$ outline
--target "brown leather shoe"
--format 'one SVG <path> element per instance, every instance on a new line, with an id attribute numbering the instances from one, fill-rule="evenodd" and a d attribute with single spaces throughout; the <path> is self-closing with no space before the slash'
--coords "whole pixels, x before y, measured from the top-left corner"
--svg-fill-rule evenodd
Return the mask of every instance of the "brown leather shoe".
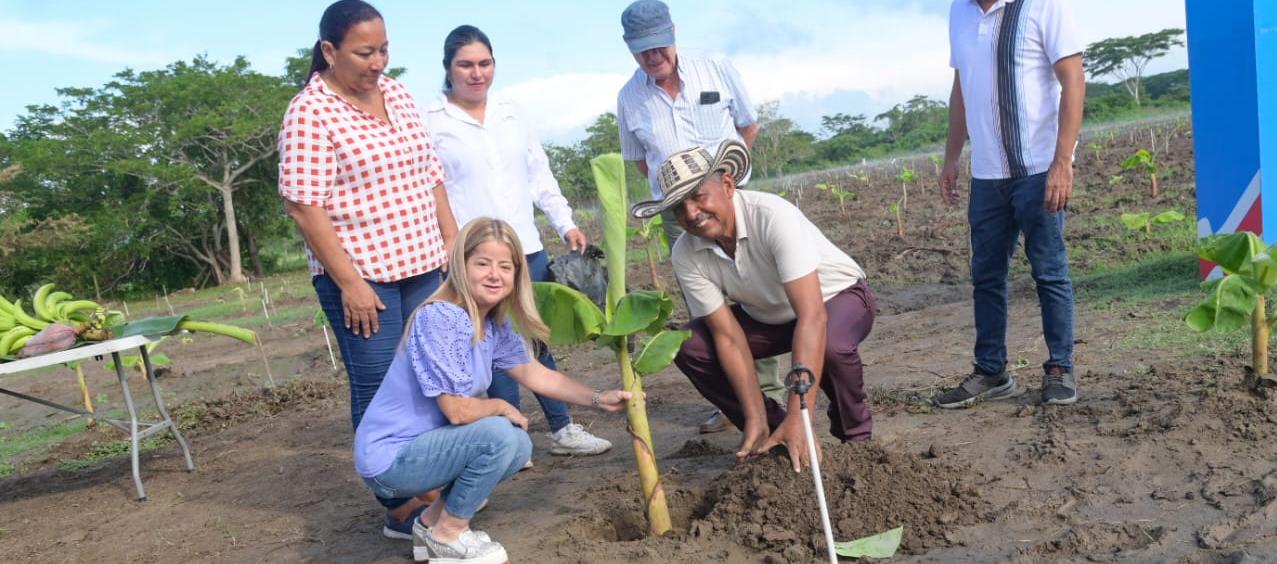
<path id="1" fill-rule="evenodd" d="M 725 431 L 734 428 L 730 420 L 719 411 L 716 410 L 709 418 L 699 425 L 699 433 L 704 434 L 715 433 Z"/>

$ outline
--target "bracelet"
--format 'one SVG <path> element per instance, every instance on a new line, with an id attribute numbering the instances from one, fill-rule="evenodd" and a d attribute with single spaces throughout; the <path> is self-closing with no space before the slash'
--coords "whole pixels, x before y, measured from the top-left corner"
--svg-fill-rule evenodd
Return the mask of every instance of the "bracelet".
<path id="1" fill-rule="evenodd" d="M 595 389 L 592 394 L 591 402 L 593 406 L 597 408 L 601 407 L 601 390 Z"/>

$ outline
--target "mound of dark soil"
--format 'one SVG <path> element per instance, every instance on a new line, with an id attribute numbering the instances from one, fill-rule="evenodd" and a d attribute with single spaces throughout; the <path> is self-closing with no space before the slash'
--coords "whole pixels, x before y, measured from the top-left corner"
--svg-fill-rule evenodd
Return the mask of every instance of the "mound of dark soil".
<path id="1" fill-rule="evenodd" d="M 926 460 L 874 444 L 825 445 L 822 472 L 835 540 L 851 540 L 904 525 L 902 551 L 917 555 L 932 547 L 950 544 L 948 532 L 983 520 L 987 507 L 974 486 L 969 470 L 937 460 Z M 814 484 L 809 472 L 795 473 L 786 456 L 773 456 L 736 467 L 718 479 L 705 496 L 709 512 L 691 525 L 692 535 L 712 538 L 723 534 L 739 544 L 765 552 L 780 553 L 786 561 L 807 561 L 824 551 L 824 542 Z"/>
<path id="2" fill-rule="evenodd" d="M 333 409 L 349 385 L 338 379 L 319 381 L 296 379 L 274 388 L 260 388 L 236 391 L 218 399 L 190 401 L 174 407 L 171 411 L 180 428 L 204 431 L 226 428 L 232 422 L 261 417 L 274 417 L 284 412 L 302 409 Z"/>

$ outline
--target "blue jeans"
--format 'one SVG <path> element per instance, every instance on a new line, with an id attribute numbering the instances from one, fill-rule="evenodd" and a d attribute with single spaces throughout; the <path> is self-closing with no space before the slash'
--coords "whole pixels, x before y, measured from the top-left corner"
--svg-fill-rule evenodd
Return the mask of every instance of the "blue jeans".
<path id="1" fill-rule="evenodd" d="M 393 359 L 398 344 L 404 333 L 412 311 L 439 287 L 442 279 L 441 269 L 391 283 L 368 282 L 387 309 L 379 312 L 379 331 L 368 339 L 344 327 L 344 310 L 341 299 L 341 290 L 327 274 L 313 277 L 312 281 L 321 306 L 331 325 L 346 369 L 350 387 L 350 403 L 352 427 L 357 429 L 364 413 L 380 385 Z M 383 506 L 390 508 L 400 506 L 406 499 L 379 499 Z"/>
<path id="2" fill-rule="evenodd" d="M 488 398 L 502 399 L 518 409 L 520 408 L 520 391 L 518 383 L 504 371 L 493 366 L 492 381 L 487 391 Z M 538 394 L 534 394 L 542 409 L 552 432 L 556 432 L 572 422 L 565 402 Z M 525 256 L 529 275 L 534 283 L 548 280 L 548 257 L 546 252 L 542 250 Z M 538 361 L 549 369 L 558 370 L 555 361 L 547 347 L 538 345 Z"/>
<path id="3" fill-rule="evenodd" d="M 532 445 L 528 434 L 504 417 L 490 416 L 468 424 L 440 427 L 422 434 L 402 448 L 391 467 L 376 477 L 363 479 L 378 497 L 406 498 L 443 487 L 441 495 L 448 513 L 462 519 L 471 519 L 484 499 L 488 498 L 497 485 L 519 471 L 530 458 Z"/>
<path id="4" fill-rule="evenodd" d="M 1055 365 L 1071 373 L 1074 336 L 1074 294 L 1069 272 L 1064 235 L 1064 210 L 1051 214 L 1045 210 L 1046 172 L 1026 177 L 994 180 L 973 179 L 968 213 L 972 253 L 971 265 L 976 332 L 975 356 L 977 369 L 994 375 L 1004 370 L 1007 360 L 1006 340 L 1008 301 L 1007 283 L 1010 262 L 1022 232 L 1025 240 L 1025 252 L 1029 260 L 1040 303 L 1044 337 L 1050 356 L 1043 365 L 1044 371 Z"/>

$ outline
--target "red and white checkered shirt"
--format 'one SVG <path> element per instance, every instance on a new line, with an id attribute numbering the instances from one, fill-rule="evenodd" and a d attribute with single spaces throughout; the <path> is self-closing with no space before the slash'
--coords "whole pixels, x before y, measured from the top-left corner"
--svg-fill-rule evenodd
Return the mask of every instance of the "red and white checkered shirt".
<path id="1" fill-rule="evenodd" d="M 431 271 L 445 263 L 447 256 L 436 214 L 436 204 L 432 189 L 445 181 L 445 173 L 431 143 L 414 100 L 401 84 L 383 75 L 379 81 L 390 123 L 360 110 L 337 95 L 316 73 L 289 105 L 282 124 L 279 140 L 279 191 L 282 197 L 298 204 L 325 208 L 342 246 L 363 278 L 378 282 L 393 282 Z M 312 275 L 322 274 L 325 269 L 307 246 L 308 261 Z"/>

